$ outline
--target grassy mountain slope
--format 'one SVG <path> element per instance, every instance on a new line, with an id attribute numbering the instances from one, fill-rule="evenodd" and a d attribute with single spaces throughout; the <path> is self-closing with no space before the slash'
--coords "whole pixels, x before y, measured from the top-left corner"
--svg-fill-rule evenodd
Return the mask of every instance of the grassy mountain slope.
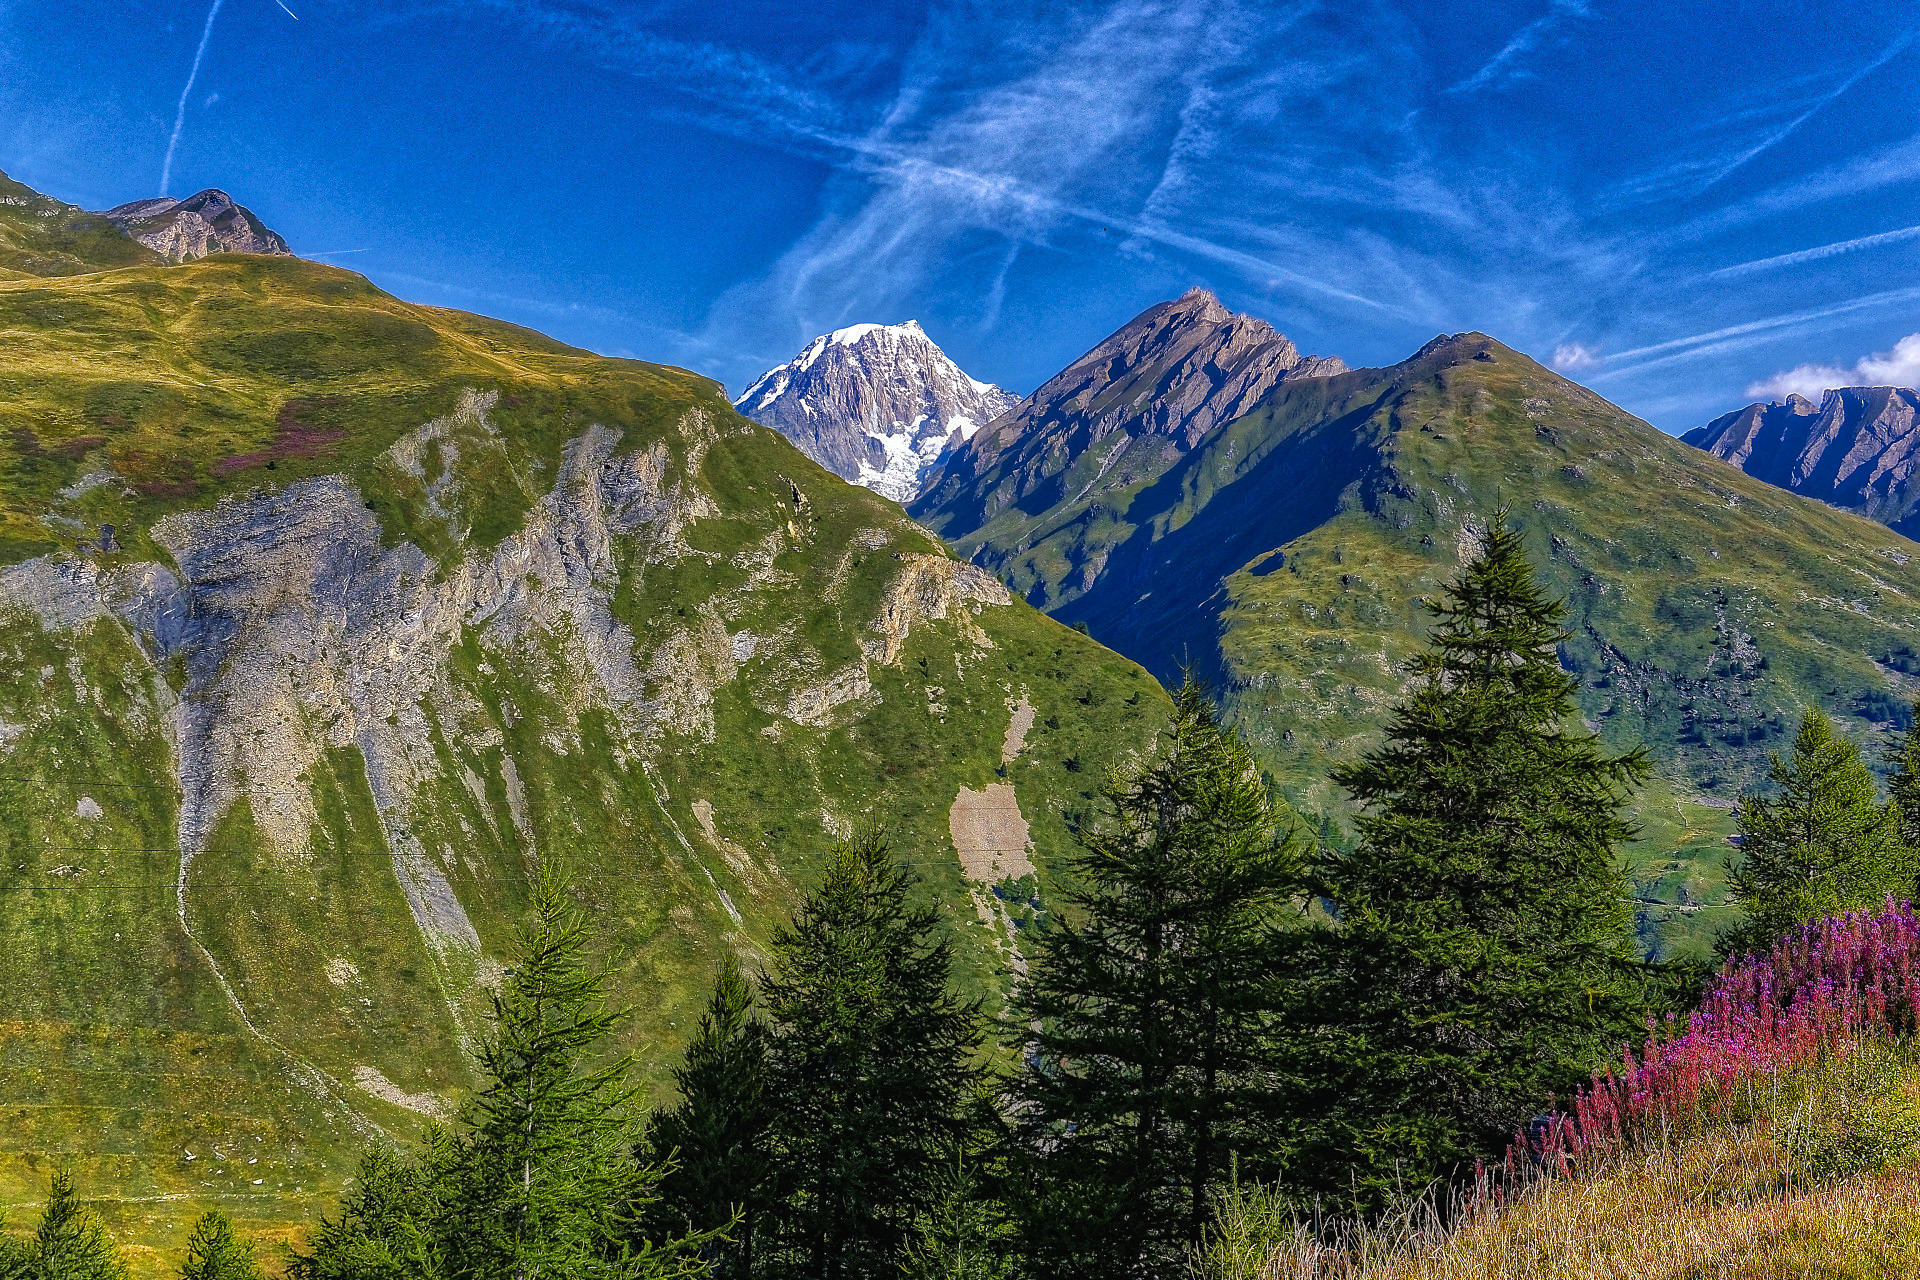
<path id="1" fill-rule="evenodd" d="M 1338 810 L 1325 770 L 1371 743 L 1426 627 L 1420 603 L 1453 572 L 1496 507 L 1510 506 L 1550 587 L 1568 599 L 1573 636 L 1562 650 L 1588 719 L 1616 749 L 1646 741 L 1662 777 L 1642 802 L 1641 890 L 1680 936 L 1710 933 L 1716 913 L 1694 909 L 1715 898 L 1731 800 L 1756 778 L 1805 705 L 1823 705 L 1869 744 L 1904 716 L 1920 610 L 1920 573 L 1909 543 L 1879 526 L 1763 484 L 1671 438 L 1497 342 L 1475 333 L 1437 341 L 1400 366 L 1283 383 L 1259 408 L 1179 454 L 1162 448 L 1143 460 L 1123 441 L 1074 454 L 1040 441 L 1005 451 L 966 493 L 922 514 L 953 546 L 1065 621 L 1085 621 L 1094 635 L 1166 678 L 1187 658 L 1212 673 L 1265 763 L 1308 809 Z M 976 527 L 959 515 L 970 508 L 988 517 Z"/>
<path id="2" fill-rule="evenodd" d="M 634 1019 L 627 1042 L 656 1083 L 687 1033 L 725 948 L 754 959 L 842 832 L 881 823 L 955 925 L 965 983 L 983 996 L 1001 990 L 1018 930 L 1051 892 L 1069 824 L 1106 766 L 1146 749 L 1163 695 L 1147 673 L 1005 594 L 877 496 L 842 483 L 730 409 L 717 385 L 679 370 L 592 356 L 500 322 L 400 303 L 353 274 L 292 259 L 222 255 L 196 263 L 0 281 L 0 895 L 0 978 L 12 995 L 0 1044 L 0 1202 L 31 1204 L 48 1160 L 68 1164 L 137 1244 L 176 1247 L 200 1205 L 219 1202 L 255 1229 L 285 1230 L 336 1187 L 368 1136 L 409 1134 L 469 1088 L 465 1055 L 536 866 L 558 857 L 574 870 Z M 965 876 L 949 825 L 962 789 L 985 804 L 1001 846 Z"/>
<path id="3" fill-rule="evenodd" d="M 160 256 L 139 243 L 107 219 L 40 194 L 0 173 L 0 280 L 34 276 L 64 276 L 126 266 L 161 262 Z"/>

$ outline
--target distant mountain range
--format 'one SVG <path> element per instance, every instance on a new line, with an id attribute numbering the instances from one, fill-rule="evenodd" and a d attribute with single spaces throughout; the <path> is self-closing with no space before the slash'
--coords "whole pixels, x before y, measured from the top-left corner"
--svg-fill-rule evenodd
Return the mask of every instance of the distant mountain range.
<path id="1" fill-rule="evenodd" d="M 1909 387 L 1857 387 L 1826 390 L 1819 405 L 1796 394 L 1782 402 L 1754 403 L 1685 434 L 1682 439 L 1769 483 L 1875 519 L 1910 537 L 1920 537 L 1920 492 L 1914 484 L 1920 465 L 1920 394 Z"/>
<path id="2" fill-rule="evenodd" d="M 1920 669 L 1920 566 L 1913 545 L 1886 528 L 1741 474 L 1481 333 L 1441 336 L 1393 367 L 1353 370 L 1301 357 L 1285 339 L 1201 294 L 1153 307 L 956 451 L 910 512 L 1027 599 L 1173 681 L 1188 666 L 1207 678 L 1276 781 L 1306 810 L 1335 815 L 1345 803 L 1326 770 L 1375 742 L 1430 623 L 1422 605 L 1474 550 L 1495 510 L 1509 508 L 1550 591 L 1568 600 L 1570 633 L 1561 661 L 1580 678 L 1582 713 L 1613 747 L 1650 746 L 1661 780 L 1638 801 L 1651 861 L 1638 867 L 1647 898 L 1690 902 L 1674 928 L 1710 937 L 1724 854 L 1725 813 L 1807 706 L 1824 706 L 1867 743 L 1903 721 Z"/>
<path id="3" fill-rule="evenodd" d="M 1346 371 L 1339 358 L 1302 356 L 1294 344 L 1261 320 L 1228 311 L 1210 292 L 1195 288 L 1177 300 L 1152 307 L 1083 355 L 1021 403 L 1019 408 L 960 448 L 912 512 L 949 538 L 981 527 L 1009 508 L 1036 513 L 1070 506 L 1096 489 L 1127 488 L 1140 478 L 1161 474 L 1222 425 L 1244 415 L 1285 381 L 1318 378 Z M 1034 602 L 1052 610 L 1090 587 L 1104 565 L 1104 556 L 1096 551 L 1065 577 L 1029 584 L 1039 590 Z"/>
<path id="4" fill-rule="evenodd" d="M 965 375 L 912 320 L 896 325 L 859 324 L 817 337 L 793 360 L 760 376 L 733 404 L 740 413 L 789 437 L 805 454 L 843 478 L 903 503 L 919 495 L 925 478 L 938 469 L 950 450 L 1019 402 L 1018 396 Z"/>

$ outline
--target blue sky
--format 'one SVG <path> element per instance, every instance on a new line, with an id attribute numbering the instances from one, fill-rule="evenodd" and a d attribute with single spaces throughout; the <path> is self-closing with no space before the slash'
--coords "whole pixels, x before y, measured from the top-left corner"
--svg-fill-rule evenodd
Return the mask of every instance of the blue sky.
<path id="1" fill-rule="evenodd" d="M 355 269 L 404 298 L 499 314 L 596 350 L 682 364 L 739 388 L 820 331 L 854 322 L 917 319 L 970 373 L 1025 392 L 1142 308 L 1197 283 L 1282 328 L 1305 349 L 1365 365 L 1400 360 L 1436 333 L 1479 328 L 1562 369 L 1660 426 L 1679 432 L 1750 397 L 1849 381 L 1920 380 L 1920 284 L 1920 9 L 1912 4 L 1690 4 L 1557 0 L 1440 3 L 1111 0 L 1101 3 L 594 3 L 589 0 L 218 0 L 142 0 L 0 0 L 0 168 L 45 192 L 95 209 L 157 192 L 171 145 L 170 193 L 225 187 L 306 253 Z"/>

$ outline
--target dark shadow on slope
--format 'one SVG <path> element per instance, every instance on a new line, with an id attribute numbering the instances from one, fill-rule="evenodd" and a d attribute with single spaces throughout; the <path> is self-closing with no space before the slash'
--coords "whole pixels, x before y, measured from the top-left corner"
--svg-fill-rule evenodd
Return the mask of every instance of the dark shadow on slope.
<path id="1" fill-rule="evenodd" d="M 1178 679 L 1183 664 L 1191 662 L 1199 674 L 1219 682 L 1218 611 L 1228 603 L 1224 579 L 1263 552 L 1275 549 L 1327 522 L 1341 511 L 1343 493 L 1378 467 L 1376 446 L 1362 439 L 1365 425 L 1380 405 L 1371 399 L 1337 418 L 1312 424 L 1279 444 L 1247 471 L 1222 484 L 1182 527 L 1156 539 L 1156 520 L 1180 504 L 1193 471 L 1208 464 L 1210 449 L 1197 450 L 1135 498 L 1129 510 L 1140 523 L 1131 537 L 1114 550 L 1092 591 L 1054 612 L 1062 622 L 1084 622 L 1098 640 L 1147 667 L 1162 683 Z M 1271 557 L 1260 569 L 1279 570 L 1282 557 Z"/>

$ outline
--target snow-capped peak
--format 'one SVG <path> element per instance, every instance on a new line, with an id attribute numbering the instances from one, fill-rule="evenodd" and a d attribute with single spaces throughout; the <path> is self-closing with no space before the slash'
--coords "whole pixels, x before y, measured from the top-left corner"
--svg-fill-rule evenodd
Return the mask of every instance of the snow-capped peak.
<path id="1" fill-rule="evenodd" d="M 809 456 L 849 480 L 903 502 L 915 497 L 950 449 L 1019 401 L 1017 396 L 964 374 L 930 339 L 916 320 L 893 325 L 857 323 L 814 338 L 793 360 L 755 380 L 734 404 L 741 413 L 786 434 Z"/>

